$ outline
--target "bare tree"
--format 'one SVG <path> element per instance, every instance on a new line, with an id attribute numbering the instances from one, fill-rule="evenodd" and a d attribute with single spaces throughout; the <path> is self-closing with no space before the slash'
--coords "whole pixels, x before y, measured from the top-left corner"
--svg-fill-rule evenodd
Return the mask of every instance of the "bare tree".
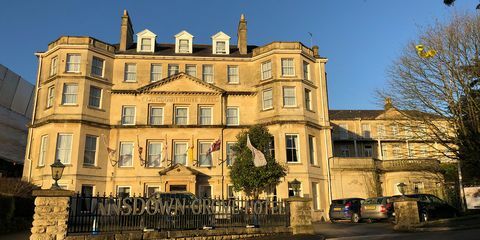
<path id="1" fill-rule="evenodd" d="M 480 171 L 480 95 L 478 89 L 480 41 L 480 15 L 455 15 L 449 23 L 437 23 L 424 29 L 423 33 L 415 41 L 409 42 L 400 56 L 393 64 L 389 70 L 390 81 L 387 90 L 379 93 L 381 97 L 392 97 L 393 106 L 403 112 L 406 118 L 416 125 L 421 126 L 414 128 L 421 132 L 417 135 L 425 136 L 443 148 L 436 148 L 447 157 L 461 161 L 462 167 L 472 173 Z"/>

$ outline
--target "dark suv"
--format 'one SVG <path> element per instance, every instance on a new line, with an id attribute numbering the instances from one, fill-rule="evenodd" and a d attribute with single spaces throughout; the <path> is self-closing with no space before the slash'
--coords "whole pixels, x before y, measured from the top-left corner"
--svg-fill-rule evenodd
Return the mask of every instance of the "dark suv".
<path id="1" fill-rule="evenodd" d="M 414 198 L 418 199 L 418 206 L 420 221 L 426 222 L 432 219 L 448 218 L 455 217 L 459 214 L 458 210 L 439 198 L 433 195 L 429 194 L 412 194 L 410 195 L 406 195 L 406 197 Z"/>
<path id="2" fill-rule="evenodd" d="M 365 200 L 361 198 L 347 198 L 345 199 L 341 199 L 333 200 L 330 206 L 329 214 L 330 220 L 333 224 L 337 220 L 349 220 L 353 223 L 358 223 L 361 217 L 360 215 L 361 203 Z"/>

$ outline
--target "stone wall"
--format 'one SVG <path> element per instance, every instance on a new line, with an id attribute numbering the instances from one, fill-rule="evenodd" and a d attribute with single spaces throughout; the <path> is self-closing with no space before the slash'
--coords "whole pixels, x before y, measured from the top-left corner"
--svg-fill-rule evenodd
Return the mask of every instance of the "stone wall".
<path id="1" fill-rule="evenodd" d="M 68 210 L 70 197 L 74 192 L 63 190 L 35 190 L 32 194 L 36 197 L 35 202 L 35 211 L 32 224 L 30 240 L 39 240 L 50 239 L 61 240 L 65 239 L 67 230 Z"/>

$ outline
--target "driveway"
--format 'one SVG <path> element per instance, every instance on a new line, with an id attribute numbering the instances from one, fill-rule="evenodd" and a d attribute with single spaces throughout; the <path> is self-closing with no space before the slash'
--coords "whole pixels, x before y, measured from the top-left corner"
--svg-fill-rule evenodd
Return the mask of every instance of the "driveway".
<path id="1" fill-rule="evenodd" d="M 338 222 L 333 224 L 331 223 L 314 223 L 314 229 L 317 234 L 322 235 L 327 238 L 346 237 L 357 236 L 380 235 L 398 233 L 393 230 L 393 224 L 386 222 L 362 223 L 358 223 L 356 224 L 348 222 Z"/>

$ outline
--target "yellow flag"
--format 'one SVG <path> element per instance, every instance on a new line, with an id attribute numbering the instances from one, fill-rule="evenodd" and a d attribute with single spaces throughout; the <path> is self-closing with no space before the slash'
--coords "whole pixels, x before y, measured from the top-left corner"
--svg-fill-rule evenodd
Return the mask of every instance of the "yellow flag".
<path id="1" fill-rule="evenodd" d="M 187 153 L 188 157 L 189 164 L 193 164 L 194 160 L 194 150 L 193 152 L 194 146 L 193 139 L 192 137 L 191 145 L 190 145 Z"/>

